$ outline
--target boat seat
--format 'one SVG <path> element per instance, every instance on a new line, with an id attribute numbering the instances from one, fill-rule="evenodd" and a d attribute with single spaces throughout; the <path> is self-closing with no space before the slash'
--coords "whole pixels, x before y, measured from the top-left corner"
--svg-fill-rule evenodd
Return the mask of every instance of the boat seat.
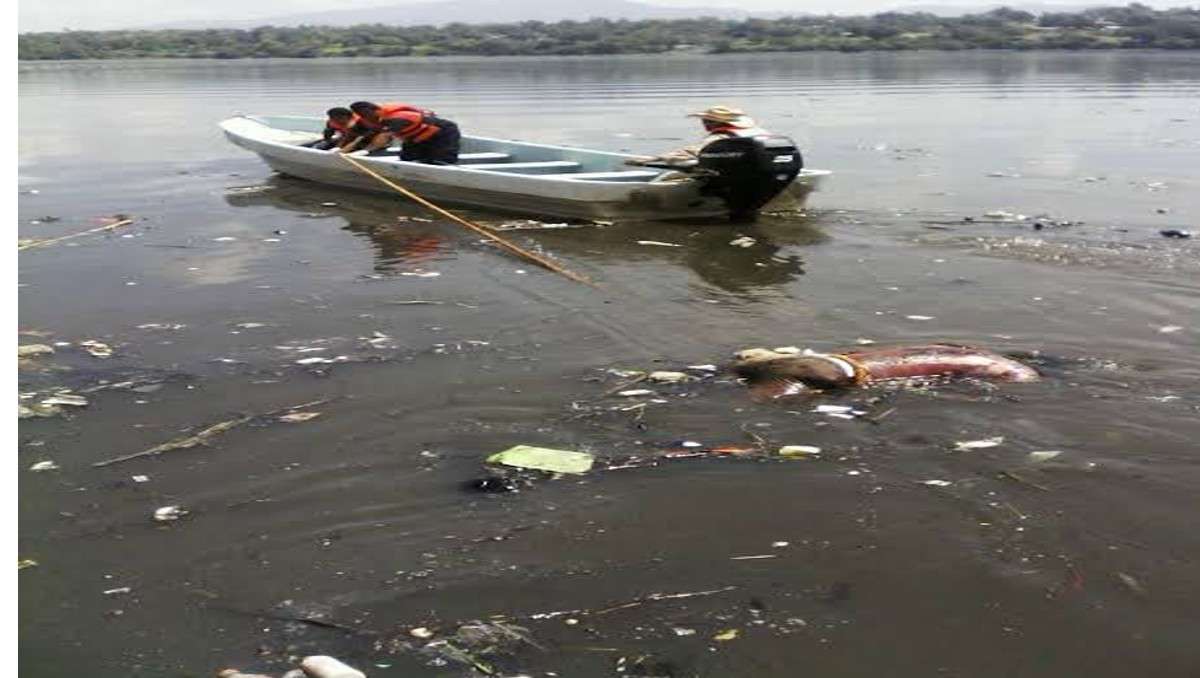
<path id="1" fill-rule="evenodd" d="M 648 181 L 660 175 L 662 171 L 648 170 L 620 170 L 605 172 L 590 172 L 550 175 L 550 176 L 575 180 L 596 181 L 627 182 L 641 182 Z"/>
<path id="2" fill-rule="evenodd" d="M 482 163 L 468 165 L 469 169 L 519 174 L 560 174 L 578 170 L 581 166 L 579 162 L 565 161 L 542 161 L 540 162 L 503 163 Z"/>

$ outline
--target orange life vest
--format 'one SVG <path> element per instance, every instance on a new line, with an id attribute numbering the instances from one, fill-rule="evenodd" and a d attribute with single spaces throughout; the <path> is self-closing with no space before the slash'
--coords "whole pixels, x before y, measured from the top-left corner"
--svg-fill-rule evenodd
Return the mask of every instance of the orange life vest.
<path id="1" fill-rule="evenodd" d="M 427 141 L 441 131 L 441 127 L 426 120 L 432 117 L 430 112 L 409 107 L 405 109 L 395 109 L 385 112 L 381 110 L 379 118 L 382 123 L 394 123 L 388 127 L 404 141 L 421 142 Z"/>
<path id="2" fill-rule="evenodd" d="M 383 129 L 382 121 L 398 113 L 406 111 L 432 115 L 431 111 L 406 104 L 397 102 L 380 104 L 376 115 L 379 123 L 373 123 L 364 118 L 359 118 L 358 121 L 361 126 L 373 131 L 378 131 Z"/>

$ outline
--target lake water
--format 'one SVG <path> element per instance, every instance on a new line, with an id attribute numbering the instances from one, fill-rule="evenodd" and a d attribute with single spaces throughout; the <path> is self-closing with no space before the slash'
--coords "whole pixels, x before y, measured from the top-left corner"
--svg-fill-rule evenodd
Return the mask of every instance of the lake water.
<path id="1" fill-rule="evenodd" d="M 1064 676 L 1195 676 L 1200 543 L 1192 521 L 1199 503 L 1200 252 L 1195 239 L 1162 238 L 1161 230 L 1200 228 L 1200 53 L 971 53 L 668 57 L 88 62 L 20 64 L 19 237 L 44 238 L 81 231 L 118 212 L 136 217 L 133 226 L 20 253 L 20 343 L 71 343 L 21 369 L 21 391 L 91 390 L 89 407 L 20 423 L 20 557 L 39 563 L 19 572 L 22 676 L 206 675 L 225 665 L 279 674 L 295 654 L 336 653 L 377 677 L 469 675 L 466 666 L 420 651 L 415 626 L 444 637 L 464 622 L 506 617 L 536 640 L 492 660 L 504 675 L 561 676 Z M 685 112 L 723 102 L 800 141 L 809 166 L 836 173 L 803 214 L 768 214 L 755 225 L 649 223 L 511 232 L 511 237 L 598 281 L 594 290 L 518 262 L 400 201 L 281 178 L 221 137 L 215 123 L 235 113 L 309 114 L 361 98 L 419 103 L 455 120 L 469 133 L 651 154 L 693 141 L 698 130 Z M 951 340 L 1027 355 L 1047 377 L 1038 384 L 863 391 L 758 404 L 728 378 L 655 388 L 663 403 L 604 396 L 625 380 L 609 372 L 725 362 L 732 351 L 750 346 L 851 347 L 864 338 L 886 345 Z M 538 482 L 516 494 L 466 492 L 488 454 L 521 443 L 588 451 L 617 466 L 636 456 L 644 465 Z M 200 446 L 96 469 L 93 462 L 141 450 L 220 422 L 326 399 L 306 408 L 321 416 L 297 424 L 262 415 Z M 681 442 L 821 446 L 820 459 L 659 458 Z M 811 411 L 819 404 L 855 405 L 876 417 L 847 421 Z M 191 512 L 179 522 L 155 523 L 153 510 L 172 504 Z M 94 358 L 77 345 L 90 338 L 113 346 L 112 358 Z M 955 442 L 1001 437 L 997 446 L 955 453 Z M 62 469 L 34 474 L 27 467 L 50 458 Z M 465 211 L 494 226 L 511 217 Z M 1061 451 L 1051 461 L 1030 461 L 1031 451 Z M 748 249 L 728 245 L 743 234 L 757 239 Z M 346 361 L 301 366 L 312 355 Z M 294 621 L 305 616 L 358 630 Z"/>

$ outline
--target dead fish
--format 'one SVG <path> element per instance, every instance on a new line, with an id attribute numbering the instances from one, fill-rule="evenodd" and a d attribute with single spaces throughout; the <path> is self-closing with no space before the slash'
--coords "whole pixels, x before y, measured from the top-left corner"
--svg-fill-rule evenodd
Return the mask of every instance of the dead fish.
<path id="1" fill-rule="evenodd" d="M 806 353 L 797 355 L 761 349 L 750 349 L 738 353 L 732 368 L 734 373 L 748 382 L 756 395 L 777 397 L 808 389 L 827 390 L 865 386 L 882 382 L 937 378 L 973 378 L 999 382 L 1031 382 L 1040 379 L 1038 372 L 1025 364 L 985 349 L 948 344 L 925 345 L 846 351 L 832 354 Z"/>

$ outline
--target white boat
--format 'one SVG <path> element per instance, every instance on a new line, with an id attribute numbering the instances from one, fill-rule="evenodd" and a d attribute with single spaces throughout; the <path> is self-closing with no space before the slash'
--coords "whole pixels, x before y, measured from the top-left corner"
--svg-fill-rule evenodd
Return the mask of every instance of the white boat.
<path id="1" fill-rule="evenodd" d="M 786 189 L 790 200 L 802 202 L 829 171 L 800 169 L 800 154 L 786 138 L 765 162 L 777 165 L 748 175 L 739 164 L 732 173 L 723 168 L 741 149 L 714 154 L 716 170 L 692 174 L 661 168 L 634 167 L 624 164 L 632 155 L 463 135 L 457 165 L 433 165 L 398 160 L 399 148 L 390 148 L 382 155 L 356 155 L 355 159 L 371 169 L 430 200 L 526 214 L 589 219 L 671 219 L 728 215 L 751 217 L 768 200 Z M 219 123 L 229 141 L 257 154 L 278 173 L 326 184 L 386 192 L 390 189 L 331 152 L 302 146 L 319 138 L 325 120 L 320 118 L 289 116 L 238 116 Z M 747 138 L 714 143 L 749 142 Z M 783 165 L 795 163 L 792 173 Z"/>

